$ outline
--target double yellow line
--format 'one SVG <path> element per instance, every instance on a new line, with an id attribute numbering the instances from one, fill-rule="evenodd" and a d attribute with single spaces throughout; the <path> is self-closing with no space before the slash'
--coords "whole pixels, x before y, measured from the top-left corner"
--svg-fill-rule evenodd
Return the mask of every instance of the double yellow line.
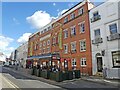
<path id="1" fill-rule="evenodd" d="M 3 79 L 12 87 L 16 90 L 22 90 L 20 88 L 8 79 L 3 75 L 2 74 L 2 79 Z"/>

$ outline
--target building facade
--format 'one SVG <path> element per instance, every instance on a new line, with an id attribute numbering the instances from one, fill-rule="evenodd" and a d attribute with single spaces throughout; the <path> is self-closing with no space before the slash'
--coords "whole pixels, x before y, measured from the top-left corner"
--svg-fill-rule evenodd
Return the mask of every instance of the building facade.
<path id="1" fill-rule="evenodd" d="M 120 78 L 120 74 L 119 76 L 120 70 L 120 50 L 119 46 L 120 38 L 120 0 L 108 0 L 108 1 L 92 9 L 89 14 L 90 18 L 90 24 L 91 36 L 92 54 L 92 59 L 93 75 L 95 75 L 97 74 L 106 76 L 108 78 Z"/>
<path id="2" fill-rule="evenodd" d="M 71 70 L 75 69 L 80 70 L 82 74 L 88 75 L 92 75 L 92 61 L 91 46 L 90 33 L 89 14 L 89 10 L 95 6 L 87 0 L 83 0 L 85 1 L 79 3 L 75 6 L 71 8 L 60 16 L 60 17 L 50 22 L 49 24 L 42 28 L 37 32 L 30 36 L 28 44 L 28 63 L 30 64 L 39 65 L 37 64 L 44 66 L 49 65 L 47 66 L 56 65 L 61 69 L 59 70 Z"/>
<path id="3" fill-rule="evenodd" d="M 24 68 L 26 68 L 26 63 L 28 52 L 28 42 L 24 43 L 15 50 L 16 54 L 14 52 L 14 58 L 15 60 L 19 65 L 20 66 Z"/>

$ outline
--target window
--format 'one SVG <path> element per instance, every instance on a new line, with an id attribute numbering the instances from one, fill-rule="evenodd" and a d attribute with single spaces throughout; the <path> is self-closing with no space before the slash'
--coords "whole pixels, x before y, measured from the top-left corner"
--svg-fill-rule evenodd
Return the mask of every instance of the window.
<path id="1" fill-rule="evenodd" d="M 97 17 L 99 15 L 98 11 L 93 13 L 93 17 Z"/>
<path id="2" fill-rule="evenodd" d="M 53 44 L 57 43 L 56 42 L 56 37 L 53 37 Z"/>
<path id="3" fill-rule="evenodd" d="M 81 66 L 86 66 L 87 65 L 86 62 L 86 58 L 81 58 Z"/>
<path id="4" fill-rule="evenodd" d="M 95 38 L 98 37 L 100 37 L 100 29 L 96 29 L 98 30 L 94 30 Z"/>
<path id="5" fill-rule="evenodd" d="M 110 33 L 110 34 L 114 34 L 117 33 L 117 24 L 115 23 L 116 24 L 109 25 Z"/>
<path id="6" fill-rule="evenodd" d="M 75 67 L 76 65 L 76 59 L 74 57 L 72 60 L 72 67 Z"/>
<path id="7" fill-rule="evenodd" d="M 48 40 L 47 43 L 47 45 L 50 45 L 50 40 Z"/>
<path id="8" fill-rule="evenodd" d="M 44 29 L 44 32 L 48 31 L 46 30 L 48 29 Z"/>
<path id="9" fill-rule="evenodd" d="M 49 31 L 51 28 L 51 26 L 49 26 L 48 29 Z"/>
<path id="10" fill-rule="evenodd" d="M 86 51 L 86 42 L 87 41 L 84 40 L 80 41 L 80 51 Z"/>
<path id="11" fill-rule="evenodd" d="M 44 46 L 46 46 L 46 42 L 44 40 L 43 45 Z"/>
<path id="12" fill-rule="evenodd" d="M 80 33 L 84 33 L 85 31 L 85 23 L 81 23 L 80 26 Z"/>
<path id="13" fill-rule="evenodd" d="M 47 52 L 50 52 L 50 47 L 47 47 Z"/>
<path id="14" fill-rule="evenodd" d="M 71 26 L 71 35 L 76 35 L 76 29 L 74 25 L 72 28 Z"/>
<path id="15" fill-rule="evenodd" d="M 34 50 L 37 50 L 37 43 L 35 43 L 34 46 Z"/>
<path id="16" fill-rule="evenodd" d="M 76 42 L 72 42 L 71 45 L 71 51 L 75 51 L 76 49 Z"/>
<path id="17" fill-rule="evenodd" d="M 78 11 L 78 14 L 81 15 L 84 13 L 84 9 L 82 8 L 81 7 Z"/>
<path id="18" fill-rule="evenodd" d="M 64 52 L 65 54 L 68 53 L 68 45 L 66 44 L 64 44 Z"/>
<path id="19" fill-rule="evenodd" d="M 68 30 L 64 30 L 64 38 L 67 38 L 68 36 Z"/>
<path id="20" fill-rule="evenodd" d="M 68 22 L 68 17 L 65 17 L 64 22 L 64 23 Z"/>
<path id="21" fill-rule="evenodd" d="M 40 49 L 42 47 L 42 43 L 40 43 Z"/>
<path id="22" fill-rule="evenodd" d="M 45 48 L 43 48 L 43 53 L 45 53 Z"/>
<path id="23" fill-rule="evenodd" d="M 74 19 L 75 17 L 75 13 L 72 13 L 71 15 L 71 19 Z"/>
<path id="24" fill-rule="evenodd" d="M 120 51 L 114 51 L 116 52 L 112 52 L 112 57 L 113 63 L 113 67 L 120 67 Z"/>
<path id="25" fill-rule="evenodd" d="M 42 34 L 45 32 L 41 31 L 41 35 Z"/>

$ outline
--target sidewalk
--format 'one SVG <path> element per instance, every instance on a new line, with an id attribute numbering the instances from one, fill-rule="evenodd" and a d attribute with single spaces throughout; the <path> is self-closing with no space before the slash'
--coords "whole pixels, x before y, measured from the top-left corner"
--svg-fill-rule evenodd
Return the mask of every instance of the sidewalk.
<path id="1" fill-rule="evenodd" d="M 112 80 L 104 79 L 103 77 L 91 76 L 81 76 L 81 78 L 79 79 L 68 80 L 60 82 L 52 81 L 54 80 L 45 79 L 41 77 L 38 77 L 34 75 L 30 75 L 30 71 L 31 73 L 30 69 L 18 68 L 18 70 L 12 69 L 14 67 L 10 68 L 7 67 L 6 69 L 11 70 L 16 73 L 20 73 L 18 74 L 23 75 L 30 78 L 37 80 L 39 80 L 46 83 L 58 86 L 60 83 L 75 82 L 73 81 L 83 80 L 92 82 L 96 83 L 105 84 L 110 84 L 115 86 L 120 87 L 120 82 L 117 80 Z"/>
<path id="2" fill-rule="evenodd" d="M 97 83 L 106 84 L 107 83 L 108 84 L 112 84 L 112 85 L 120 87 L 120 81 L 119 80 L 109 79 L 104 79 L 103 77 L 93 76 L 82 76 L 81 79 L 84 80 L 93 82 Z"/>

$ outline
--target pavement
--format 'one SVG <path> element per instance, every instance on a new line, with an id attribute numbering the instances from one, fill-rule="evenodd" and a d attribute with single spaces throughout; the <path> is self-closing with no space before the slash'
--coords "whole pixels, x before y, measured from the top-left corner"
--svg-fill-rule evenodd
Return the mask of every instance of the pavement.
<path id="1" fill-rule="evenodd" d="M 10 71 L 11 76 L 13 73 L 13 72 L 17 74 L 18 74 L 18 75 L 17 78 L 21 78 L 21 77 L 18 77 L 20 75 L 23 75 L 22 79 L 24 79 L 24 77 L 26 77 L 32 80 L 32 79 L 34 80 L 38 80 L 42 82 L 57 86 L 65 89 L 78 88 L 110 88 L 108 89 L 113 88 L 111 89 L 115 88 L 119 88 L 120 84 L 119 85 L 119 81 L 111 80 L 107 80 L 100 77 L 90 76 L 82 76 L 82 77 L 78 79 L 68 80 L 61 82 L 57 82 L 47 79 L 45 79 L 41 77 L 39 77 L 25 73 L 26 72 L 20 72 L 22 71 L 26 71 L 24 70 L 19 70 L 21 69 L 15 70 L 11 68 L 5 67 L 3 69 Z"/>

